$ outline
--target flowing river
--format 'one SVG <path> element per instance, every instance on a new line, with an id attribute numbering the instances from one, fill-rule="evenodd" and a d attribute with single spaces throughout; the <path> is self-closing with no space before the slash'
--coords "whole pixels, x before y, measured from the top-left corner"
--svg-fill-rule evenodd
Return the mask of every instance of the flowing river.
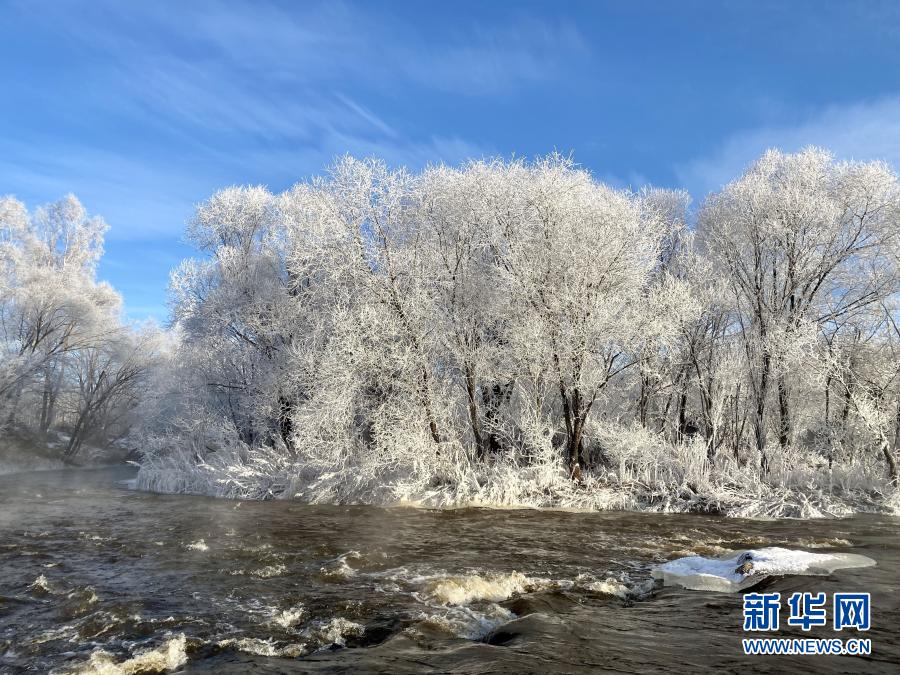
<path id="1" fill-rule="evenodd" d="M 25 473 L 0 477 L 0 672 L 263 672 L 577 672 L 593 670 L 631 672 L 754 671 L 897 672 L 900 667 L 900 519 L 881 516 L 811 521 L 748 521 L 711 516 L 474 509 L 442 511 L 358 506 L 312 506 L 290 501 L 242 502 L 140 493 L 125 488 L 130 468 Z M 872 656 L 743 656 L 742 595 L 692 591 L 652 583 L 649 569 L 661 562 L 684 555 L 711 555 L 760 546 L 861 553 L 877 561 L 876 567 L 839 570 L 826 577 L 783 577 L 766 579 L 760 587 L 786 595 L 798 591 L 860 591 L 872 593 L 872 629 L 863 635 L 834 634 L 830 626 L 806 632 L 783 626 L 776 637 L 864 637 L 872 639 Z"/>

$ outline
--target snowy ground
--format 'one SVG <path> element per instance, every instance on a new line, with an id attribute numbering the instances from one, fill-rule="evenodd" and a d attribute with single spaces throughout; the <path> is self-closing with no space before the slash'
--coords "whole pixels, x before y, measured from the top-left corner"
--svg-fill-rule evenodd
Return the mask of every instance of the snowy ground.
<path id="1" fill-rule="evenodd" d="M 5 438 L 0 438 L 0 475 L 30 471 L 63 469 L 73 464 L 65 462 L 61 456 L 68 438 L 65 434 L 55 434 L 44 440 L 16 435 L 9 435 Z M 107 450 L 88 444 L 84 444 L 74 463 L 80 465 L 105 465 L 116 462 L 124 456 L 124 452 L 119 450 Z"/>
<path id="2" fill-rule="evenodd" d="M 239 499 L 297 499 L 311 503 L 405 505 L 434 508 L 489 507 L 557 508 L 583 510 L 628 510 L 662 512 L 700 512 L 752 518 L 818 518 L 843 517 L 862 512 L 900 513 L 900 495 L 884 481 L 872 481 L 862 474 L 813 471 L 803 473 L 792 467 L 790 476 L 773 472 L 771 481 L 760 480 L 756 466 L 727 466 L 703 473 L 661 468 L 652 476 L 619 471 L 585 475 L 581 483 L 571 480 L 562 465 L 551 463 L 518 466 L 504 462 L 448 465 L 441 472 L 405 471 L 400 468 L 374 470 L 368 465 L 318 466 L 262 448 L 251 452 L 219 451 L 203 459 L 185 452 L 145 456 L 133 485 L 138 489 L 166 493 L 188 493 Z"/>
<path id="3" fill-rule="evenodd" d="M 56 456 L 57 452 L 54 448 L 36 444 L 32 441 L 27 441 L 21 438 L 8 436 L 0 441 L 0 475 L 27 471 L 60 469 L 65 467 L 64 462 Z"/>

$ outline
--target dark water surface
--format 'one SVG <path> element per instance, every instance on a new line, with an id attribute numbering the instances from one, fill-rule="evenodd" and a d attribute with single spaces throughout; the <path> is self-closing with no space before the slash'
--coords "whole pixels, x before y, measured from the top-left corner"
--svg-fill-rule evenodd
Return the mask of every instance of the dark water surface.
<path id="1" fill-rule="evenodd" d="M 242 503 L 187 496 L 152 495 L 125 490 L 119 482 L 131 477 L 127 468 L 33 473 L 0 477 L 0 672 L 143 672 L 172 665 L 178 672 L 577 672 L 593 670 L 631 672 L 761 671 L 768 672 L 897 672 L 900 667 L 900 547 L 897 518 L 872 516 L 833 521 L 749 521 L 705 516 L 475 509 L 437 511 L 397 508 L 310 506 L 288 501 Z M 773 591 L 871 591 L 873 629 L 871 657 L 743 657 L 741 595 L 653 587 L 649 568 L 673 557 L 773 545 L 811 550 L 857 552 L 877 560 L 877 567 L 837 571 L 829 576 L 768 579 L 761 587 Z M 855 632 L 835 634 L 829 628 L 808 633 L 783 628 L 776 636 L 856 637 Z"/>

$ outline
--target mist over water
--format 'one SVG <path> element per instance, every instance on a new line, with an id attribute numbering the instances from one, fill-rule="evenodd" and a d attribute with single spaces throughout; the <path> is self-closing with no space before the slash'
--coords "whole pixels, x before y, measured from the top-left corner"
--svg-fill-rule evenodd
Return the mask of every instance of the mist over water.
<path id="1" fill-rule="evenodd" d="M 124 488 L 131 469 L 44 471 L 0 477 L 0 672 L 153 672 L 167 669 L 192 672 L 425 671 L 500 672 L 654 671 L 722 669 L 782 672 L 791 670 L 893 672 L 900 661 L 900 601 L 896 596 L 900 558 L 896 517 L 862 516 L 844 520 L 756 521 L 689 515 L 469 509 L 443 511 L 359 506 L 312 506 L 290 501 L 242 502 L 140 493 Z M 765 546 L 858 553 L 876 560 L 876 567 L 837 571 L 826 577 L 769 578 L 761 587 L 779 592 L 872 592 L 872 657 L 743 657 L 741 595 L 662 588 L 650 578 L 653 565 L 684 555 L 711 555 Z M 784 627 L 777 637 L 856 637 L 819 628 L 807 633 Z"/>

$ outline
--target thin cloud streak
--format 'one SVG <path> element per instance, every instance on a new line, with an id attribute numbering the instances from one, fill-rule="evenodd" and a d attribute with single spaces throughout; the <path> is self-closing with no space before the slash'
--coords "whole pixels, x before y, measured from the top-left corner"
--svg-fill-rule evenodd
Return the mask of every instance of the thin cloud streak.
<path id="1" fill-rule="evenodd" d="M 810 145 L 820 146 L 832 151 L 838 158 L 862 160 L 884 160 L 896 167 L 900 167 L 900 95 L 874 101 L 829 107 L 796 125 L 769 126 L 737 133 L 731 136 L 711 155 L 694 159 L 679 166 L 676 171 L 680 183 L 691 190 L 696 198 L 700 198 L 740 175 L 744 168 L 769 148 L 778 148 L 787 151 L 795 151 Z"/>
<path id="2" fill-rule="evenodd" d="M 332 4 L 302 6 L 289 13 L 273 5 L 253 3 L 190 3 L 175 12 L 163 3 L 128 6 L 103 1 L 87 7 L 73 3 L 54 4 L 54 12 L 40 18 L 33 3 L 16 4 L 20 19 L 38 23 L 37 29 L 64 42 L 81 56 L 76 76 L 97 94 L 81 102 L 78 124 L 116 124 L 123 132 L 89 143 L 89 134 L 65 132 L 62 118 L 47 127 L 60 136 L 4 143 L 3 173 L 7 184 L 33 202 L 38 194 L 46 200 L 73 189 L 113 223 L 112 237 L 144 237 L 180 231 L 193 203 L 204 199 L 215 187 L 235 183 L 268 183 L 278 190 L 305 176 L 318 173 L 339 154 L 378 155 L 393 164 L 419 167 L 432 162 L 452 162 L 493 154 L 490 146 L 450 133 L 402 133 L 374 105 L 414 90 L 502 96 L 515 86 L 553 77 L 572 54 L 587 56 L 583 39 L 572 25 L 547 25 L 531 20 L 514 21 L 495 34 L 478 30 L 447 36 L 441 43 L 428 43 L 408 24 L 367 7 Z M 375 93 L 364 105 L 357 93 Z M 61 116 L 50 103 L 41 109 Z M 46 92 L 34 92 L 35 98 L 46 98 Z M 139 215 L 124 217 L 128 208 Z"/>

